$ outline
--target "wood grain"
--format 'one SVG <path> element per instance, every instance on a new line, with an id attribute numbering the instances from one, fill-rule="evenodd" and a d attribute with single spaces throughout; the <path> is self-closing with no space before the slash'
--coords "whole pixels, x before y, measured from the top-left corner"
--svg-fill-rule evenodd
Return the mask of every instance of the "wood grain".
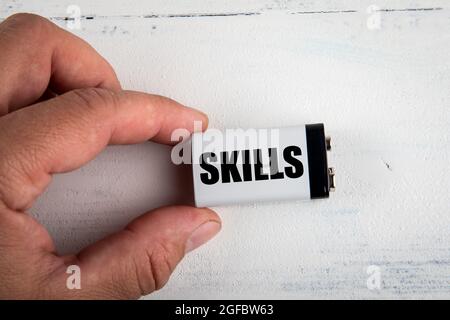
<path id="1" fill-rule="evenodd" d="M 72 21 L 66 9 L 72 3 L 81 8 L 81 29 L 72 31 L 89 42 L 113 64 L 124 87 L 166 95 L 208 112 L 213 127 L 268 127 L 323 121 L 334 142 L 331 162 L 337 169 L 337 190 L 328 201 L 273 203 L 217 208 L 224 221 L 224 228 L 218 238 L 187 257 L 176 270 L 168 285 L 150 298 L 400 298 L 450 298 L 450 183 L 448 172 L 450 153 L 450 6 L 448 1 L 243 1 L 134 1 L 132 6 L 126 1 L 47 1 L 3 0 L 0 6 L 0 19 L 22 11 L 39 13 L 65 28 Z M 49 228 L 61 252 L 74 251 L 125 225 L 132 218 L 153 207 L 183 201 L 191 191 L 181 171 L 170 164 L 168 148 L 147 143 L 139 146 L 112 147 L 83 169 L 58 177 L 31 212 Z M 381 289 L 368 289 L 368 266 L 380 268 Z"/>

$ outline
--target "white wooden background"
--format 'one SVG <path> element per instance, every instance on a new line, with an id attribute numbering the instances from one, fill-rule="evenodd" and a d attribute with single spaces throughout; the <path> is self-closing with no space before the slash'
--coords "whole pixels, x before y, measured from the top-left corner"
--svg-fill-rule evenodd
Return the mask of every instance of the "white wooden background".
<path id="1" fill-rule="evenodd" d="M 72 31 L 92 44 L 115 68 L 124 87 L 165 95 L 208 112 L 213 127 L 257 127 L 293 125 L 301 123 L 324 122 L 335 143 L 330 162 L 337 168 L 337 190 L 329 200 L 261 204 L 216 208 L 224 221 L 222 233 L 206 246 L 191 254 L 180 264 L 167 286 L 151 298 L 450 298 L 450 22 L 450 1 L 400 1 L 226 0 L 182 1 L 172 0 L 134 1 L 50 0 L 46 1 L 0 0 L 0 18 L 22 11 L 40 13 L 65 28 L 68 6 L 74 4 L 81 9 L 81 29 Z M 61 253 L 76 250 L 123 226 L 134 217 L 153 207 L 178 201 L 188 196 L 190 187 L 180 182 L 180 171 L 169 164 L 169 148 L 148 143 L 136 146 L 111 147 L 86 167 L 73 173 L 55 177 L 54 182 L 31 212 L 50 229 Z M 372 265 L 379 267 L 382 287 L 371 291 L 367 286 L 367 268 Z"/>

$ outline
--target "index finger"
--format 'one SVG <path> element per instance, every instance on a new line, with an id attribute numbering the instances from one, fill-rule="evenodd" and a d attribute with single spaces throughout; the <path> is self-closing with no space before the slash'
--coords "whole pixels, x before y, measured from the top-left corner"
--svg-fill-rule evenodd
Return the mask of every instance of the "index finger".
<path id="1" fill-rule="evenodd" d="M 72 34 L 60 28 L 48 20 L 34 14 L 17 14 L 10 17 L 0 24 L 0 89 L 0 116 L 35 102 L 43 95 L 47 88 L 59 94 L 75 89 L 91 87 L 97 87 L 115 90 L 120 89 L 120 84 L 112 67 L 89 44 Z"/>
<path id="2" fill-rule="evenodd" d="M 205 130 L 207 123 L 206 115 L 191 108 L 186 107 L 167 98 L 142 93 L 127 91 L 116 92 L 104 89 L 91 88 L 75 90 L 47 101 L 17 111 L 0 118 L 0 198 L 11 210 L 23 210 L 29 207 L 37 196 L 43 192 L 50 180 L 51 174 L 74 170 L 92 159 L 108 144 L 129 144 L 141 142 L 151 139 L 157 142 L 171 144 L 171 132 L 178 128 L 184 128 L 191 132 L 194 130 L 194 121 L 201 121 Z"/>

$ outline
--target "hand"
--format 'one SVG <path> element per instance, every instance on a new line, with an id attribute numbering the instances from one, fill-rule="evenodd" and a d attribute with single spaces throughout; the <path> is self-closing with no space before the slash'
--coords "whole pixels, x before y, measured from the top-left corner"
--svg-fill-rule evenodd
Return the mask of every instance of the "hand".
<path id="1" fill-rule="evenodd" d="M 220 230 L 220 218 L 212 210 L 181 206 L 161 208 L 145 214 L 129 224 L 125 229 L 90 246 L 75 255 L 57 256 L 54 244 L 46 229 L 26 213 L 37 197 L 43 192 L 50 182 L 52 174 L 71 171 L 85 164 L 109 144 L 131 144 L 151 140 L 161 143 L 170 143 L 171 132 L 176 128 L 185 128 L 192 131 L 194 120 L 207 122 L 206 116 L 198 111 L 183 106 L 167 98 L 130 91 L 123 91 L 111 66 L 85 42 L 41 17 L 27 14 L 17 14 L 0 23 L 0 294 L 0 298 L 63 299 L 70 298 L 137 298 L 161 288 L 184 255 L 207 241 Z M 69 265 L 78 265 L 81 271 L 81 290 L 69 290 L 65 284 L 69 276 L 66 272 Z"/>

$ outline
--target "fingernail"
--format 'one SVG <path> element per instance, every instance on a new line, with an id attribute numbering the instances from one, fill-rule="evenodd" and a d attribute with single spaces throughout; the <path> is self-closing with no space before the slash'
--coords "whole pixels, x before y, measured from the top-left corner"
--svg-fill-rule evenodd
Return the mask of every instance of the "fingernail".
<path id="1" fill-rule="evenodd" d="M 190 252 L 199 247 L 207 242 L 211 239 L 220 231 L 221 227 L 220 223 L 213 221 L 209 221 L 204 223 L 198 227 L 194 230 L 189 238 L 186 243 L 185 251 L 186 253 Z"/>
<path id="2" fill-rule="evenodd" d="M 207 114 L 200 110 L 192 107 L 188 107 L 187 105 L 187 109 L 188 108 L 201 115 L 202 115 L 203 119 L 199 119 L 196 121 L 202 121 L 202 129 L 206 129 L 208 125 L 209 121 L 209 118 Z"/>
<path id="3" fill-rule="evenodd" d="M 185 106 L 188 108 L 202 115 L 207 118 L 206 112 L 205 114 L 203 111 L 202 111 L 196 108 L 188 106 Z"/>

